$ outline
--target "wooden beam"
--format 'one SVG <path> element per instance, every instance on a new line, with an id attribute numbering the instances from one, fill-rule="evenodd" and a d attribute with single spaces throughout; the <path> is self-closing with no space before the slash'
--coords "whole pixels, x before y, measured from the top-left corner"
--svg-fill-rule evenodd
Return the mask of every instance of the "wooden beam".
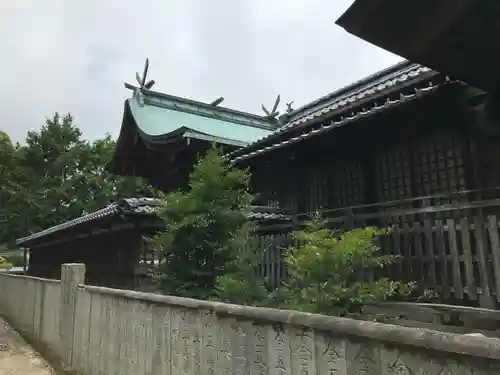
<path id="1" fill-rule="evenodd" d="M 24 261 L 23 268 L 23 272 L 26 273 L 27 271 L 27 260 L 28 262 L 27 255 L 28 250 L 27 248 L 23 248 L 23 263 Z"/>
<path id="2" fill-rule="evenodd" d="M 123 223 L 117 224 L 109 228 L 104 228 L 94 229 L 86 233 L 82 233 L 75 235 L 71 235 L 71 234 L 55 239 L 45 242 L 38 242 L 31 246 L 30 246 L 28 242 L 23 245 L 33 250 L 39 247 L 44 247 L 61 243 L 67 242 L 71 242 L 77 239 L 84 238 L 91 236 L 101 235 L 106 233 L 126 230 L 134 228 L 134 224 L 130 222 Z M 36 241 L 37 239 L 32 240 Z"/>
<path id="3" fill-rule="evenodd" d="M 429 11 L 426 15 L 426 23 L 422 23 L 422 27 L 415 31 L 415 36 L 419 35 L 412 40 L 412 47 L 414 52 L 420 55 L 429 53 L 433 50 L 435 50 L 440 39 L 446 36 L 446 32 L 452 28 L 456 21 L 463 17 L 471 6 L 471 0 L 453 0 L 453 6 L 451 7 L 439 1 L 434 2 L 437 6 L 433 9 L 429 9 Z"/>

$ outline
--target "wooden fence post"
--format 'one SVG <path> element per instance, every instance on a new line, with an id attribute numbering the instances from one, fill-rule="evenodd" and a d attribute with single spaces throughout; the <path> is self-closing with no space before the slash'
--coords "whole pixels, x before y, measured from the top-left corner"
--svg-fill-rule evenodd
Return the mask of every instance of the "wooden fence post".
<path id="1" fill-rule="evenodd" d="M 84 283 L 85 273 L 85 264 L 63 264 L 61 270 L 61 279 L 62 283 L 61 296 L 61 306 L 59 332 L 62 345 L 64 364 L 69 367 L 72 367 L 73 346 L 76 298 L 76 294 L 77 286 Z"/>

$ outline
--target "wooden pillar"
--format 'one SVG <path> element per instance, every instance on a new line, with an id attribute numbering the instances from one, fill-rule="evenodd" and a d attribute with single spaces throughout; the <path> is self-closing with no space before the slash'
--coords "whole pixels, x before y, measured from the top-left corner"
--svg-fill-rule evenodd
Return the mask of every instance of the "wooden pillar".
<path id="1" fill-rule="evenodd" d="M 471 107 L 471 99 L 474 103 L 474 97 L 478 96 L 477 90 L 473 88 L 469 88 L 461 90 L 460 103 L 460 113 L 464 123 L 463 129 L 465 133 L 466 143 L 464 152 L 466 173 L 466 189 L 476 190 L 484 187 L 484 180 L 483 167 L 481 161 L 481 134 L 480 130 L 481 126 L 478 119 Z M 481 193 L 473 193 L 473 199 L 481 199 L 482 197 Z M 474 111 L 484 111 L 484 108 L 478 108 Z"/>
<path id="2" fill-rule="evenodd" d="M 26 274 L 27 270 L 27 256 L 28 250 L 27 248 L 23 248 L 23 273 Z"/>

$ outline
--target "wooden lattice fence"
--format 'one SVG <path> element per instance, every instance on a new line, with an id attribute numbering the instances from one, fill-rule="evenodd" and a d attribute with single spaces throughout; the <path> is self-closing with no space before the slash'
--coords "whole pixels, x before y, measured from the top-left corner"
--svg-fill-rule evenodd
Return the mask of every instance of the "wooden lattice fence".
<path id="1" fill-rule="evenodd" d="M 370 213 L 355 213 L 354 209 L 344 210 L 344 215 L 331 217 L 327 220 L 332 228 L 345 229 L 370 225 L 381 227 L 392 227 L 390 234 L 380 239 L 382 250 L 385 254 L 392 254 L 401 256 L 388 271 L 391 278 L 406 281 L 416 281 L 424 288 L 430 288 L 438 292 L 443 302 L 486 307 L 500 307 L 500 198 L 463 203 L 459 202 L 411 209 L 374 211 L 372 206 Z M 283 233 L 261 234 L 254 241 L 253 246 L 257 245 L 262 249 L 263 261 L 259 272 L 267 278 L 272 285 L 278 285 L 286 276 L 286 269 L 283 259 L 283 251 L 293 243 L 291 231 Z"/>

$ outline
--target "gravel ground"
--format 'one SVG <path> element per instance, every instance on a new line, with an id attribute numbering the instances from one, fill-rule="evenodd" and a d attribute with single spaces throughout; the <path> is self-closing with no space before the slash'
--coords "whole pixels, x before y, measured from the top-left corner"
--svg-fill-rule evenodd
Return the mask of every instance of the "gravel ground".
<path id="1" fill-rule="evenodd" d="M 17 332 L 15 332 L 0 316 L 0 375 L 57 375 L 53 368 L 48 365 L 20 336 Z"/>

